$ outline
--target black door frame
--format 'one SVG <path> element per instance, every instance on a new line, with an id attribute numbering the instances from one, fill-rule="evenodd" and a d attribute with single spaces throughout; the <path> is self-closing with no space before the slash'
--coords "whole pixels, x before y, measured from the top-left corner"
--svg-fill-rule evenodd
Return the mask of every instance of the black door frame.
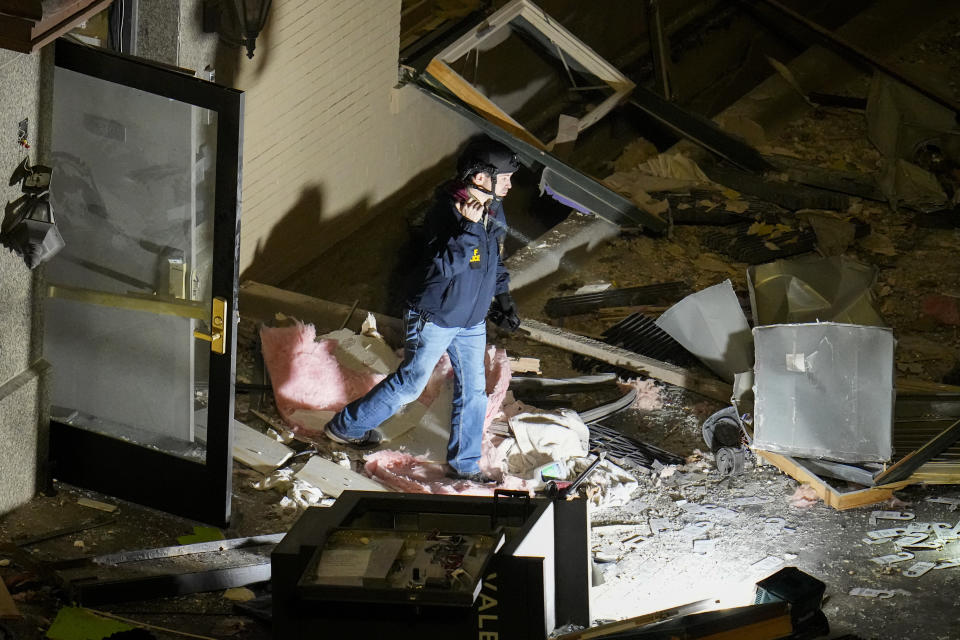
<path id="1" fill-rule="evenodd" d="M 225 355 L 210 354 L 206 463 L 199 463 L 51 420 L 50 433 L 50 472 L 55 479 L 217 526 L 228 525 L 231 513 L 232 475 L 232 423 L 234 407 L 240 228 L 240 202 L 244 97 L 241 91 L 212 84 L 169 66 L 60 39 L 55 44 L 55 66 L 214 111 L 217 115 L 217 137 L 213 243 L 212 296 L 228 300 Z"/>

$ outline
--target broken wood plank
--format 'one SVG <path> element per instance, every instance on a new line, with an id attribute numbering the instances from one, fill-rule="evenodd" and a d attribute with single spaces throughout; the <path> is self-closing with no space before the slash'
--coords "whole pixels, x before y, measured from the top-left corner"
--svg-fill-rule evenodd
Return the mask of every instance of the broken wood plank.
<path id="1" fill-rule="evenodd" d="M 304 481 L 319 489 L 326 495 L 336 498 L 345 490 L 373 491 L 388 491 L 388 489 L 377 482 L 325 458 L 314 456 L 307 463 L 294 477 Z"/>
<path id="2" fill-rule="evenodd" d="M 809 484 L 825 504 L 839 510 L 843 510 L 882 502 L 893 496 L 893 492 L 914 482 L 910 480 L 888 484 L 847 492 L 841 492 L 833 488 L 797 459 L 767 451 L 754 450 L 759 456 L 799 482 Z"/>
<path id="3" fill-rule="evenodd" d="M 582 630 L 568 633 L 559 636 L 554 640 L 586 640 L 600 636 L 604 636 L 633 629 L 678 616 L 691 614 L 714 608 L 719 604 L 719 600 L 711 599 L 706 599 L 691 603 L 622 620 L 599 625 Z"/>
<path id="4" fill-rule="evenodd" d="M 944 451 L 960 439 L 960 421 L 959 419 L 921 447 L 911 453 L 876 476 L 875 480 L 877 484 L 896 482 L 906 480 L 916 471 L 920 469 L 924 464 Z"/>
<path id="5" fill-rule="evenodd" d="M 559 329 L 538 321 L 527 319 L 522 322 L 520 328 L 528 332 L 531 339 L 575 353 L 593 358 L 675 386 L 681 387 L 712 399 L 726 403 L 730 402 L 732 394 L 732 385 L 690 371 L 673 365 L 640 355 L 630 351 Z"/>
<path id="6" fill-rule="evenodd" d="M 539 375 L 542 373 L 539 359 L 531 357 L 517 357 L 508 359 L 511 371 L 512 374 L 527 373 L 533 373 Z"/>
<path id="7" fill-rule="evenodd" d="M 289 447 L 236 420 L 233 420 L 233 441 L 232 454 L 234 459 L 255 470 L 265 474 L 270 473 L 285 463 L 295 453 Z"/>
<path id="8" fill-rule="evenodd" d="M 3 580 L 0 578 L 0 619 L 5 620 L 18 620 L 23 618 L 15 602 L 12 598 Z"/>
<path id="9" fill-rule="evenodd" d="M 83 506 L 96 509 L 104 512 L 111 513 L 117 510 L 117 505 L 102 502 L 82 497 L 77 499 L 77 504 Z"/>
<path id="10" fill-rule="evenodd" d="M 771 602 L 689 614 L 664 621 L 649 628 L 641 628 L 629 633 L 629 637 L 636 640 L 663 640 L 678 638 L 708 640 L 776 640 L 790 636 L 793 630 L 789 603 L 782 601 Z"/>
<path id="11" fill-rule="evenodd" d="M 951 385 L 926 381 L 922 380 L 898 377 L 895 383 L 897 394 L 918 394 L 923 395 L 941 393 L 960 393 L 960 386 Z"/>
<path id="12" fill-rule="evenodd" d="M 545 151 L 546 145 L 537 138 L 512 117 L 474 87 L 458 74 L 446 63 L 435 58 L 428 64 L 426 72 L 486 118 L 512 135 Z"/>
<path id="13" fill-rule="evenodd" d="M 239 311 L 241 316 L 267 323 L 272 323 L 278 312 L 316 326 L 318 335 L 337 329 L 350 310 L 350 306 L 336 303 L 252 281 L 246 281 L 241 284 L 239 291 Z M 377 324 L 377 328 L 388 344 L 403 345 L 403 329 L 401 320 L 384 314 L 374 313 Z M 345 327 L 359 333 L 363 322 L 367 318 L 368 310 L 357 309 Z"/>
<path id="14" fill-rule="evenodd" d="M 910 480 L 918 483 L 935 484 L 960 484 L 960 463 L 956 462 L 942 461 L 932 461 L 923 465 L 910 476 Z"/>

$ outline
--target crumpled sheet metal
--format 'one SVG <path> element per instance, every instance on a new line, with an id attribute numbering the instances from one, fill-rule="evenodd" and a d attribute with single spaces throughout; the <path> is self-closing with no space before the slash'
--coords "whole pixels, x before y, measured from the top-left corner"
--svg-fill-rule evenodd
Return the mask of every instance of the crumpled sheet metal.
<path id="1" fill-rule="evenodd" d="M 840 256 L 828 258 L 810 257 L 776 261 L 747 268 L 747 282 L 755 326 L 791 323 L 832 322 L 882 327 L 886 326 L 877 309 L 870 289 L 877 278 L 877 268 Z"/>
<path id="2" fill-rule="evenodd" d="M 720 377 L 728 382 L 732 382 L 736 373 L 751 369 L 753 365 L 753 348 L 749 325 L 730 281 L 726 281 L 689 295 L 668 309 L 655 321 L 658 326 L 698 358 Z"/>
<path id="3" fill-rule="evenodd" d="M 849 463 L 889 461 L 892 453 L 892 431 L 894 404 L 894 341 L 892 329 L 835 323 L 809 323 L 762 326 L 753 330 L 756 358 L 755 369 L 754 448 L 791 456 L 826 459 Z"/>

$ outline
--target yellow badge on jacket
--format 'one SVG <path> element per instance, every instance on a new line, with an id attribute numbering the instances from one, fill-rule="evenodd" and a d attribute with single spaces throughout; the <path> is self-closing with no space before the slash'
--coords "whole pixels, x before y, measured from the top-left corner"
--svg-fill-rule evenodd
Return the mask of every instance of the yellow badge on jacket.
<path id="1" fill-rule="evenodd" d="M 474 248 L 473 253 L 469 261 L 470 268 L 476 269 L 480 268 L 481 264 L 481 256 L 479 252 L 479 248 Z"/>

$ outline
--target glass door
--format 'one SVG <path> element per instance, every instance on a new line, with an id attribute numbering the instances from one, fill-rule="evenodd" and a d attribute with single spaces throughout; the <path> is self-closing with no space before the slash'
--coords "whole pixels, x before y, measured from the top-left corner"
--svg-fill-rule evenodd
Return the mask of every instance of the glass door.
<path id="1" fill-rule="evenodd" d="M 51 471 L 54 478 L 202 521 L 224 525 L 229 520 L 231 487 L 231 425 L 233 412 L 242 117 L 243 94 L 163 66 L 62 40 L 56 43 L 53 98 L 51 205 L 66 246 L 46 267 L 44 354 L 53 366 L 51 444 Z"/>

